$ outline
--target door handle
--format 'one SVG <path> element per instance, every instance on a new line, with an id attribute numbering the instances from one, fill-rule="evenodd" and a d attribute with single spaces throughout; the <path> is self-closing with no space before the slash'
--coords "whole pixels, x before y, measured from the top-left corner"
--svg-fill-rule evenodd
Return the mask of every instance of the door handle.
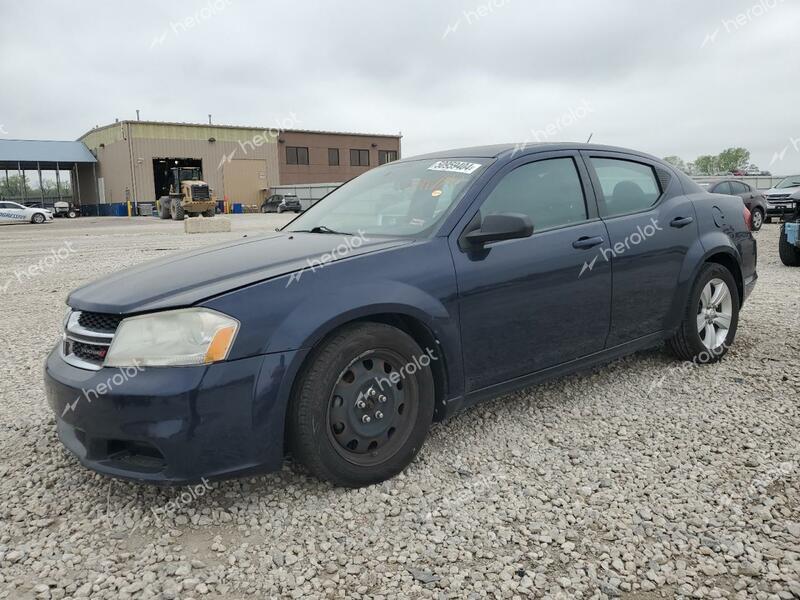
<path id="1" fill-rule="evenodd" d="M 573 248 L 578 249 L 588 249 L 599 245 L 604 242 L 604 238 L 599 236 L 593 237 L 589 237 L 585 236 L 575 240 L 572 244 Z"/>
<path id="2" fill-rule="evenodd" d="M 670 226 L 676 228 L 681 228 L 692 223 L 694 221 L 693 217 L 676 217 L 670 222 Z"/>

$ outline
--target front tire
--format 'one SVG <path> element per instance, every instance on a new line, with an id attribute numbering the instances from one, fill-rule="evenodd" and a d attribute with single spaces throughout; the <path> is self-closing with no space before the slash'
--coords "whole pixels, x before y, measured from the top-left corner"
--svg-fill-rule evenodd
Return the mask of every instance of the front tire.
<path id="1" fill-rule="evenodd" d="M 779 250 L 779 255 L 782 263 L 786 266 L 796 267 L 800 265 L 800 249 L 793 245 L 789 244 L 786 233 L 785 224 L 782 224 L 780 229 Z"/>
<path id="2" fill-rule="evenodd" d="M 678 358 L 700 364 L 719 362 L 734 342 L 737 329 L 740 305 L 737 285 L 731 273 L 724 266 L 714 263 L 707 263 L 702 268 L 692 288 L 683 319 L 677 332 L 668 342 L 668 346 Z"/>
<path id="3" fill-rule="evenodd" d="M 171 215 L 173 220 L 180 221 L 184 220 L 185 216 L 185 211 L 183 207 L 178 199 L 173 199 L 171 206 Z"/>
<path id="4" fill-rule="evenodd" d="M 412 461 L 423 444 L 433 418 L 436 393 L 430 363 L 437 358 L 433 351 L 424 352 L 409 335 L 391 326 L 378 323 L 359 323 L 343 327 L 313 352 L 294 389 L 288 417 L 289 444 L 294 458 L 316 476 L 341 486 L 359 487 L 383 481 L 399 473 Z"/>
<path id="5" fill-rule="evenodd" d="M 31 221 L 34 225 L 35 224 L 39 225 L 45 222 L 46 218 L 44 214 L 38 213 L 36 213 L 32 216 Z"/>

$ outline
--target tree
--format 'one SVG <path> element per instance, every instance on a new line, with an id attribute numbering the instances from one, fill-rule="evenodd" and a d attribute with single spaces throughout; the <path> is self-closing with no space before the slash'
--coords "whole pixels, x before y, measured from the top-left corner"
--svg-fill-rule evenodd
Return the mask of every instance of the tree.
<path id="1" fill-rule="evenodd" d="M 719 170 L 719 157 L 710 155 L 702 155 L 697 157 L 694 163 L 697 171 L 700 175 L 715 175 Z"/>
<path id="2" fill-rule="evenodd" d="M 684 162 L 679 156 L 672 155 L 670 156 L 664 157 L 664 161 L 670 164 L 678 169 L 682 171 L 687 172 L 687 166 Z"/>
<path id="3" fill-rule="evenodd" d="M 750 161 L 750 152 L 744 148 L 738 147 L 731 147 L 719 153 L 718 162 L 719 169 L 723 172 L 732 172 L 738 170 L 745 170 Z"/>

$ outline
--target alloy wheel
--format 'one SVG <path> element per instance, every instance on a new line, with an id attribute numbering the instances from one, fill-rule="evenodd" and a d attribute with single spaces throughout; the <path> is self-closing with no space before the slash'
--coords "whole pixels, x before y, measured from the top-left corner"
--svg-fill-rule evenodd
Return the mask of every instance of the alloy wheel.
<path id="1" fill-rule="evenodd" d="M 701 340 L 708 350 L 714 350 L 726 343 L 733 316 L 733 302 L 730 291 L 727 285 L 722 279 L 714 278 L 706 284 L 700 296 L 697 317 L 697 330 Z"/>

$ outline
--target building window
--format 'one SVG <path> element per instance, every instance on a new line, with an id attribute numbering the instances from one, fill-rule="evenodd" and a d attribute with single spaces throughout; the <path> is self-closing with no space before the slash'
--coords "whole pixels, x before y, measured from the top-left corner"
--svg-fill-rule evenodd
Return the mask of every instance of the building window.
<path id="1" fill-rule="evenodd" d="M 307 147 L 294 147 L 286 146 L 286 156 L 287 164 L 292 165 L 309 165 L 309 151 Z"/>
<path id="2" fill-rule="evenodd" d="M 328 148 L 328 156 L 329 166 L 340 166 L 339 152 L 339 148 Z"/>
<path id="3" fill-rule="evenodd" d="M 351 166 L 369 166 L 369 150 L 351 149 L 350 152 L 350 160 Z"/>
<path id="4" fill-rule="evenodd" d="M 398 158 L 397 151 L 383 150 L 379 150 L 379 165 L 385 164 L 389 162 L 396 161 Z"/>

